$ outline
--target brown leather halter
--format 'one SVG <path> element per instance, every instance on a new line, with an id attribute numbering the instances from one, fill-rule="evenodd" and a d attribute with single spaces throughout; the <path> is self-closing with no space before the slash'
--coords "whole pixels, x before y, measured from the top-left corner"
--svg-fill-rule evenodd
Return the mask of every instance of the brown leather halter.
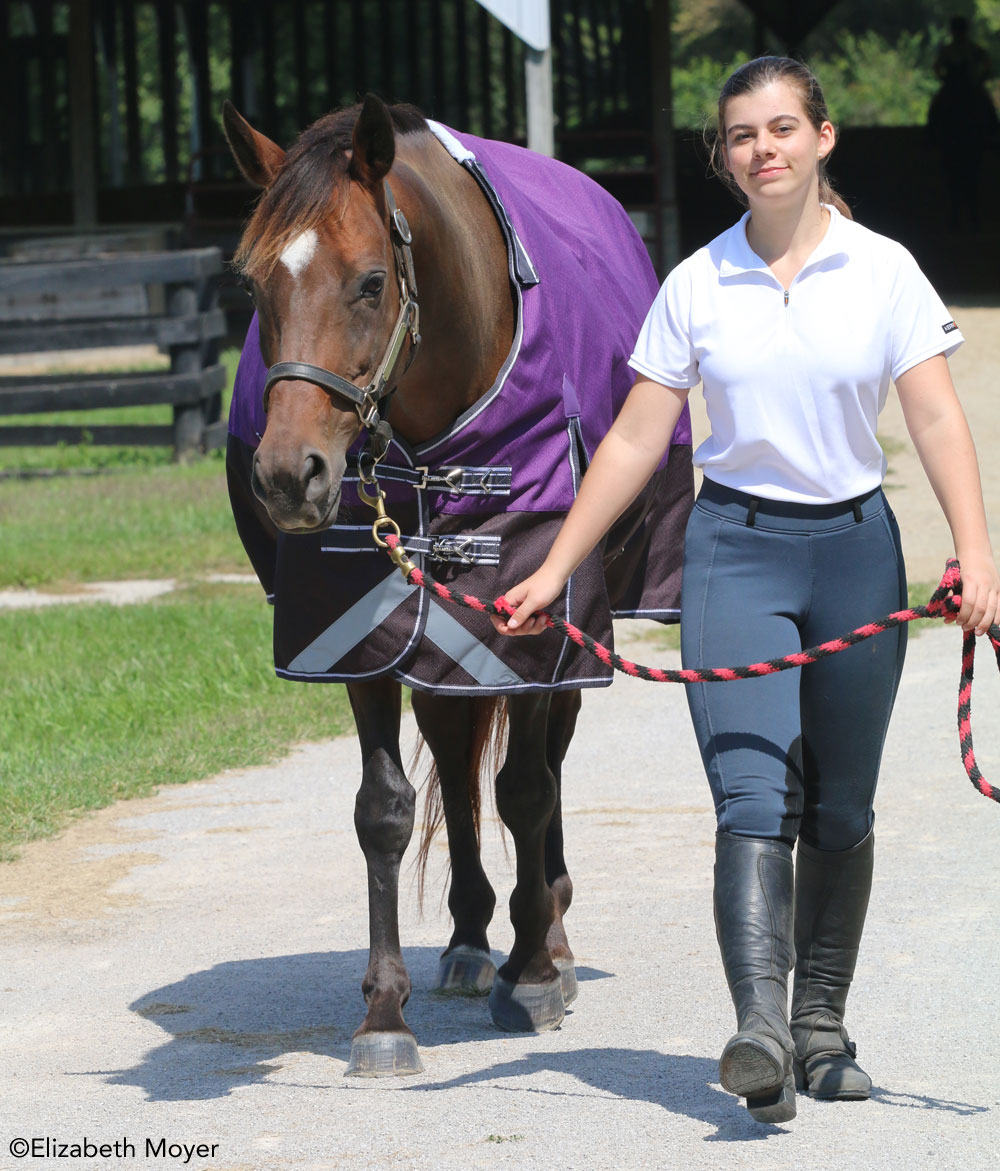
<path id="1" fill-rule="evenodd" d="M 411 249 L 412 235 L 404 213 L 398 208 L 388 182 L 384 181 L 384 193 L 389 212 L 389 227 L 400 297 L 399 313 L 381 360 L 371 381 L 363 388 L 335 373 L 308 363 L 293 361 L 279 362 L 269 368 L 263 392 L 263 408 L 267 412 L 271 387 L 280 380 L 308 381 L 331 395 L 346 399 L 354 406 L 363 425 L 368 431 L 374 462 L 382 458 L 392 437 L 391 426 L 379 415 L 379 406 L 396 389 L 393 381 L 407 335 L 412 341 L 403 374 L 412 361 L 420 341 L 416 280 Z"/>

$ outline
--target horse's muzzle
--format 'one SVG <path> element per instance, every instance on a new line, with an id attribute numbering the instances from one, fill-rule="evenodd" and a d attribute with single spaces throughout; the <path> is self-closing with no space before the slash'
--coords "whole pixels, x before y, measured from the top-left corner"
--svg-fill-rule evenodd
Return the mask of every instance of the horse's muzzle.
<path id="1" fill-rule="evenodd" d="M 299 460 L 285 464 L 268 458 L 258 450 L 253 460 L 252 485 L 254 493 L 264 505 L 272 522 L 282 531 L 290 533 L 313 532 L 328 527 L 336 513 L 340 501 L 341 477 L 334 474 L 328 457 L 317 449 L 303 451 Z"/>

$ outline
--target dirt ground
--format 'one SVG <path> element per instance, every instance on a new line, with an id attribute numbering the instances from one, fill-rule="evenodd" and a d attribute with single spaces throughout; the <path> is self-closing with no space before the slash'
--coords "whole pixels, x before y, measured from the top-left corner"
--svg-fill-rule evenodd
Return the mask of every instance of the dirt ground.
<path id="1" fill-rule="evenodd" d="M 998 406 L 998 386 L 1000 382 L 1000 307 L 969 304 L 948 306 L 967 341 L 950 359 L 951 373 L 976 440 L 985 502 L 995 554 L 1000 558 L 1000 410 Z M 908 436 L 896 393 L 892 389 L 880 422 L 880 438 L 887 451 L 889 468 L 885 489 L 900 526 L 909 582 L 936 584 L 953 549 L 949 529 Z M 697 390 L 691 397 L 695 444 L 709 434 L 701 394 Z"/>

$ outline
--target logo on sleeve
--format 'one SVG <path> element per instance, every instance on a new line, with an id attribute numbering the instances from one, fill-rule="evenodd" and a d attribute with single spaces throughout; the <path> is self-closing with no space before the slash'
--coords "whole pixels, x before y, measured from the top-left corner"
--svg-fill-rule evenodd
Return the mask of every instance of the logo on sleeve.
<path id="1" fill-rule="evenodd" d="M 952 320 L 942 325 L 943 333 L 948 334 L 958 329 L 957 324 Z"/>

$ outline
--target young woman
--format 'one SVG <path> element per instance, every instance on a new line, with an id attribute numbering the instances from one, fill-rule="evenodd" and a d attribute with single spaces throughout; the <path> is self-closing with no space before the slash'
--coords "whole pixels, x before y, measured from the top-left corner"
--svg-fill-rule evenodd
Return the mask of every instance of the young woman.
<path id="1" fill-rule="evenodd" d="M 647 479 L 666 447 L 689 389 L 702 381 L 712 433 L 694 455 L 705 479 L 687 529 L 682 597 L 682 655 L 685 666 L 714 666 L 762 660 L 814 645 L 907 603 L 897 524 L 880 489 L 886 463 L 876 437 L 877 417 L 894 380 L 913 441 L 951 529 L 964 580 L 959 625 L 982 635 L 998 617 L 1000 585 L 985 518 L 976 452 L 945 361 L 963 337 L 906 249 L 857 225 L 826 179 L 824 164 L 836 139 L 817 80 L 801 63 L 765 56 L 738 68 L 720 92 L 715 168 L 749 207 L 741 221 L 671 271 L 651 308 L 630 361 L 638 376 L 623 409 L 597 451 L 573 507 L 541 568 L 506 594 L 516 612 L 496 627 L 506 634 L 536 634 L 544 627 L 537 617 Z M 689 705 L 717 813 L 714 919 L 738 1029 L 722 1051 L 719 1077 L 760 1122 L 781 1122 L 795 1116 L 795 1088 L 822 1098 L 868 1098 L 871 1087 L 843 1023 L 869 896 L 873 855 L 873 800 L 883 743 L 903 663 L 905 626 L 806 668 L 745 682 L 690 686 Z M 795 977 L 789 1018 L 786 977 L 794 962 Z"/>

